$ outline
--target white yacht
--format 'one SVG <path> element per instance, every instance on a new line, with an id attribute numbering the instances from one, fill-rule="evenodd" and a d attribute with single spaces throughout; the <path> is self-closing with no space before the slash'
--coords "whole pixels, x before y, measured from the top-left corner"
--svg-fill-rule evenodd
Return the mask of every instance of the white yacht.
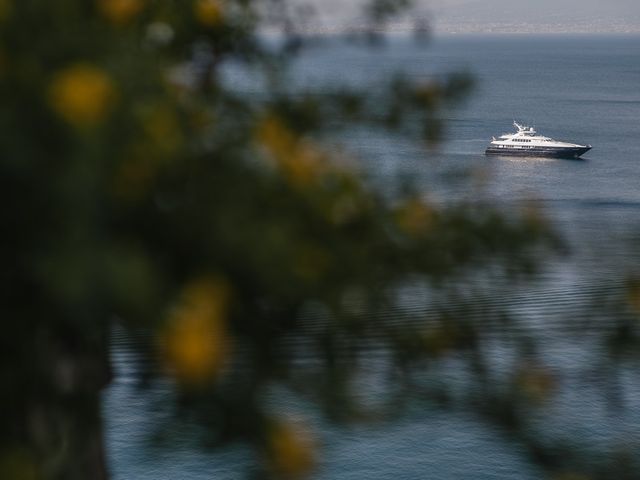
<path id="1" fill-rule="evenodd" d="M 578 158 L 592 148 L 591 145 L 582 145 L 558 141 L 551 138 L 539 135 L 533 127 L 521 125 L 514 121 L 514 125 L 517 129 L 517 133 L 505 134 L 496 139 L 494 136 L 492 141 L 486 150 L 485 155 L 524 156 L 548 157 L 559 158 Z"/>

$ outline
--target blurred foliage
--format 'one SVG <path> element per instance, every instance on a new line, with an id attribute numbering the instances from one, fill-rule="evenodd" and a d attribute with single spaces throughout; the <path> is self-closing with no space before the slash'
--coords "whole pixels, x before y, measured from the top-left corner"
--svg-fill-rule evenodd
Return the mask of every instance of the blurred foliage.
<path id="1" fill-rule="evenodd" d="M 460 74 L 419 85 L 398 77 L 372 100 L 367 93 L 347 88 L 319 94 L 288 89 L 284 68 L 293 51 L 289 40 L 275 48 L 259 34 L 270 8 L 285 2 L 254 2 L 247 0 L 0 0 L 0 190 L 2 198 L 2 294 L 0 477 L 15 479 L 106 479 L 98 396 L 111 377 L 108 360 L 109 327 L 116 321 L 133 331 L 145 331 L 146 345 L 162 371 L 176 381 L 178 408 L 209 429 L 211 444 L 241 440 L 254 446 L 268 477 L 299 478 L 310 472 L 317 461 L 317 442 L 307 428 L 289 419 L 273 417 L 263 404 L 269 386 L 284 383 L 305 395 L 334 420 L 349 421 L 360 411 L 350 387 L 368 345 L 382 344 L 391 354 L 392 383 L 400 394 L 410 382 L 411 369 L 462 352 L 480 384 L 489 385 L 481 326 L 467 319 L 464 308 L 481 309 L 483 304 L 455 295 L 456 288 L 501 272 L 515 281 L 534 273 L 540 248 L 559 246 L 542 219 L 529 211 L 502 214 L 486 204 L 437 205 L 412 190 L 391 200 L 372 189 L 326 138 L 353 124 L 409 133 L 432 145 L 442 137 L 441 113 L 470 91 L 471 78 Z M 395 307 L 398 289 L 412 283 L 424 285 L 440 300 L 452 298 L 461 313 L 443 312 L 435 326 L 387 324 L 379 313 Z M 507 383 L 523 402 L 541 402 L 554 388 L 554 378 L 540 365 L 523 365 Z M 221 71 L 230 63 L 250 66 L 266 87 L 251 98 L 222 79 Z M 508 424 L 518 413 L 488 393 L 474 404 L 500 424 Z M 375 28 L 409 2 L 376 1 L 368 8 Z M 301 356 L 312 354 L 322 362 L 302 375 L 296 365 Z M 303 48 L 284 9 L 276 22 Z M 447 392 L 425 389 L 428 398 L 447 403 Z M 637 281 L 630 286 L 630 302 L 638 312 Z M 322 312 L 323 322 L 309 328 L 309 313 Z M 307 347 L 303 353 L 286 341 L 293 336 Z"/>

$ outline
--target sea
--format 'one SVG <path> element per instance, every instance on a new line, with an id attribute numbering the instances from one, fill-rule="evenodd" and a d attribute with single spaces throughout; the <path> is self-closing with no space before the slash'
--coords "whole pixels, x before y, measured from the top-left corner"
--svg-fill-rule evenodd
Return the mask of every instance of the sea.
<path id="1" fill-rule="evenodd" d="M 435 37 L 426 42 L 397 35 L 374 47 L 331 37 L 302 52 L 293 62 L 291 76 L 296 88 L 324 91 L 341 85 L 366 90 L 374 97 L 382 92 L 382 85 L 399 73 L 419 83 L 453 72 L 469 73 L 476 85 L 467 99 L 441 113 L 446 125 L 441 144 L 428 146 L 408 136 L 358 128 L 343 130 L 335 141 L 353 157 L 374 188 L 392 196 L 394 188 L 409 179 L 422 196 L 436 202 L 486 203 L 511 211 L 532 207 L 553 226 L 566 243 L 566 253 L 548 256 L 535 280 L 497 302 L 518 318 L 520 328 L 531 328 L 545 338 L 547 362 L 566 387 L 542 414 L 549 439 L 577 438 L 584 449 L 600 452 L 609 448 L 640 452 L 640 370 L 630 367 L 621 371 L 615 410 L 607 399 L 606 376 L 581 345 L 563 330 L 579 324 L 594 308 L 625 292 L 625 279 L 640 269 L 640 36 L 575 35 L 456 35 Z M 274 409 L 306 418 L 322 447 L 313 480 L 459 479 L 480 480 L 545 478 L 544 472 L 529 459 L 523 446 L 499 428 L 464 409 L 441 409 L 410 402 L 394 421 L 364 422 L 343 426 L 328 422 L 304 401 L 274 391 Z M 139 375 L 146 360 L 130 334 L 115 327 L 111 354 L 116 378 L 103 394 L 105 432 L 109 469 L 114 480 L 224 480 L 247 478 L 256 459 L 245 445 L 233 445 L 212 451 L 199 448 L 191 429 L 175 421 L 169 406 L 174 393 L 169 382 L 155 382 L 141 389 Z M 594 145 L 581 160 L 487 157 L 483 153 L 491 137 L 512 131 L 514 120 L 536 127 L 540 133 L 558 139 Z M 152 440 L 159 427 L 173 431 L 169 448 L 158 447 Z M 375 369 L 385 359 L 372 350 L 369 370 L 362 382 L 375 382 Z M 595 345 L 599 332 L 611 327 L 606 315 L 591 322 Z M 405 298 L 408 309 L 429 309 L 423 298 Z M 365 394 L 375 395 L 376 387 L 364 387 Z"/>

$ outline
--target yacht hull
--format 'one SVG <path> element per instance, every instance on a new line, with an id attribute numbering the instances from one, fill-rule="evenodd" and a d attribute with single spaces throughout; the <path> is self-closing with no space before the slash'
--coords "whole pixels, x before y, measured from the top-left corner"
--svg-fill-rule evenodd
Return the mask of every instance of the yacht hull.
<path id="1" fill-rule="evenodd" d="M 535 157 L 558 158 L 563 158 L 572 159 L 578 158 L 591 149 L 591 146 L 577 147 L 544 147 L 522 148 L 501 148 L 494 146 L 489 146 L 484 153 L 487 155 L 511 156 L 526 157 Z"/>

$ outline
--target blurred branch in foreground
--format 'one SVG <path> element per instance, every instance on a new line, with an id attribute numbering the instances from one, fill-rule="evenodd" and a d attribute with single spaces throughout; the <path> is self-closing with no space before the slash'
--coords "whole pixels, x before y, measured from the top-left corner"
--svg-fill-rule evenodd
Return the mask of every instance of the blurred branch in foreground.
<path id="1" fill-rule="evenodd" d="M 378 313 L 395 308 L 399 292 L 407 285 L 420 285 L 437 301 L 461 301 L 460 285 L 481 285 L 497 272 L 516 282 L 535 273 L 539 252 L 552 252 L 560 245 L 536 212 L 501 213 L 488 205 L 437 205 L 414 191 L 390 200 L 372 189 L 323 139 L 348 124 L 400 129 L 432 144 L 440 139 L 440 111 L 458 101 L 471 88 L 468 76 L 454 76 L 420 85 L 398 78 L 381 91 L 382 103 L 372 103 L 366 92 L 347 89 L 321 96 L 293 91 L 282 79 L 290 50 L 274 49 L 258 36 L 262 7 L 258 2 L 223 0 L 166 1 L 122 0 L 0 1 L 0 132 L 0 190 L 3 204 L 2 295 L 3 310 L 0 477 L 15 479 L 106 479 L 98 393 L 109 382 L 108 333 L 114 316 L 130 330 L 142 329 L 164 373 L 176 382 L 178 408 L 209 429 L 212 444 L 240 440 L 254 446 L 268 476 L 297 479 L 313 471 L 317 441 L 305 427 L 271 415 L 263 404 L 266 390 L 282 382 L 301 392 L 336 421 L 351 421 L 360 410 L 350 388 L 367 348 L 376 343 L 390 352 L 389 370 L 404 372 L 390 382 L 398 388 L 412 385 L 411 372 L 461 354 L 461 371 L 471 371 L 487 396 L 464 404 L 483 412 L 493 393 L 486 344 L 492 333 L 460 312 L 443 311 L 435 323 L 387 324 Z M 536 366 L 513 370 L 517 397 L 543 397 L 552 390 L 553 379 Z M 263 81 L 264 88 L 250 99 L 220 79 L 222 69 L 234 61 L 246 65 Z M 408 2 L 376 2 L 370 11 L 378 23 Z M 501 404 L 498 421 L 513 420 L 510 431 L 518 433 L 516 417 L 527 414 L 507 404 Z M 303 376 L 295 367 L 303 355 L 315 355 L 321 362 Z M 426 387 L 426 397 L 447 404 L 452 392 Z M 292 335 L 307 347 L 304 352 L 287 342 Z M 516 345 L 515 355 L 529 355 L 531 346 Z M 309 313 L 323 318 L 315 327 L 308 322 Z M 465 297 L 476 310 L 482 305 Z"/>

